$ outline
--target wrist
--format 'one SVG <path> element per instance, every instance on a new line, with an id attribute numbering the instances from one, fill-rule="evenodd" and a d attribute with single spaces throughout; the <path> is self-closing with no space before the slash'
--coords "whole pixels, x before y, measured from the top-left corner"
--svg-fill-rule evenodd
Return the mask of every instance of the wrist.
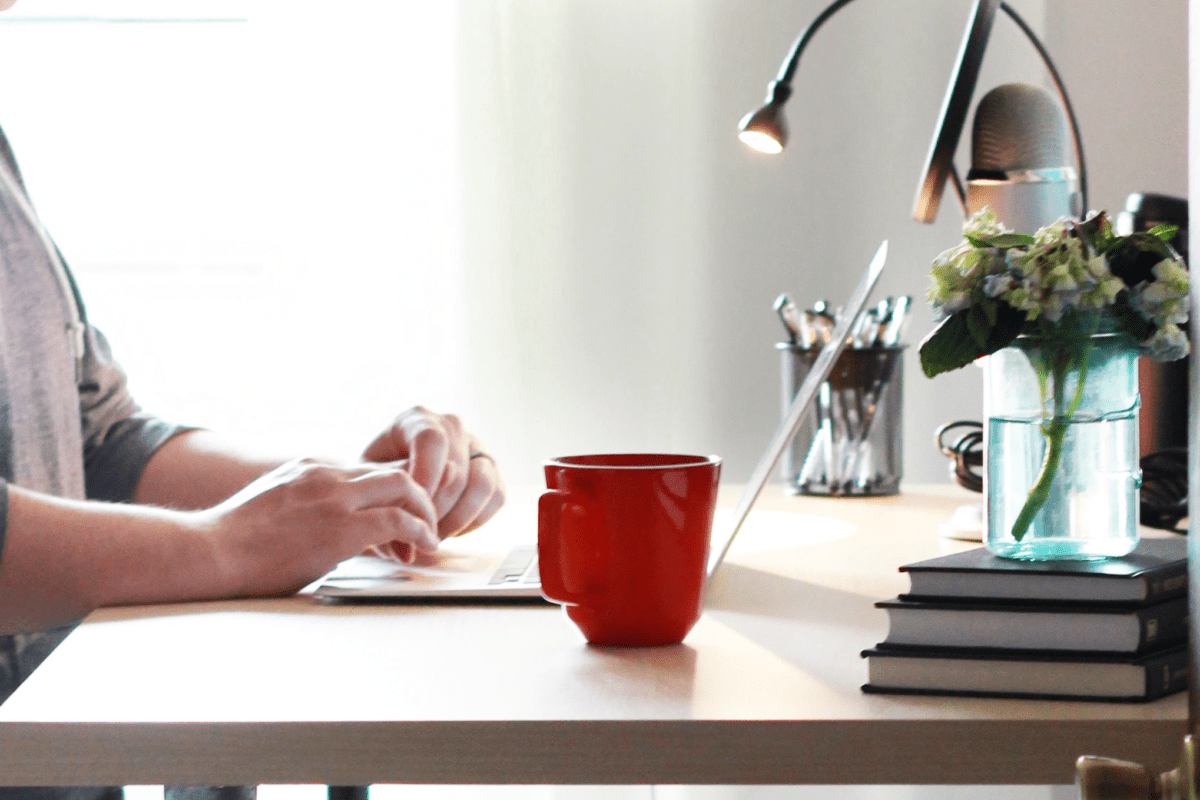
<path id="1" fill-rule="evenodd" d="M 0 564 L 0 631 L 38 631 L 79 619 L 97 607 L 213 597 L 230 577 L 218 555 L 203 515 L 158 508 L 58 498 L 9 485 L 9 519 Z"/>
<path id="2" fill-rule="evenodd" d="M 211 523 L 205 512 L 132 505 L 113 505 L 88 503 L 105 533 L 99 538 L 110 541 L 107 553 L 95 575 L 93 606 L 98 607 L 209 599 L 230 595 L 229 589 L 237 580 L 229 564 L 223 557 Z"/>

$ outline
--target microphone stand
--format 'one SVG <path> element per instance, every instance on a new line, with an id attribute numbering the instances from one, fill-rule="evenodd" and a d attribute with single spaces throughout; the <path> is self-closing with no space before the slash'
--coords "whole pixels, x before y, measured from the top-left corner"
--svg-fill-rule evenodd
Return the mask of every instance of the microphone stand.
<path id="1" fill-rule="evenodd" d="M 1079 171 L 1080 191 L 1084 213 L 1088 210 L 1087 195 L 1087 175 L 1080 131 L 1073 108 L 1062 80 L 1047 50 L 1032 29 L 1011 5 L 1001 0 L 999 7 L 1013 21 L 1034 47 L 1046 67 L 1067 115 L 1072 135 L 1074 152 Z M 801 55 L 816 31 L 831 17 L 853 0 L 834 0 L 804 30 L 796 40 L 782 63 L 776 79 L 769 84 L 766 100 L 768 106 L 782 106 L 792 94 L 791 85 Z M 965 218 L 968 213 L 965 189 L 955 166 L 951 162 L 950 170 L 951 181 Z M 990 0 L 978 0 L 981 4 Z"/>

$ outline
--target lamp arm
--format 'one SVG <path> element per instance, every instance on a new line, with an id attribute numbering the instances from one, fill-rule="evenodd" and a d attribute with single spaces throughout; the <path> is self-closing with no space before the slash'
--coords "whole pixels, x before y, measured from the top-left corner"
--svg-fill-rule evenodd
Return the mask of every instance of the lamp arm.
<path id="1" fill-rule="evenodd" d="M 1032 29 L 1008 3 L 1001 0 L 1000 7 L 1018 27 L 1031 43 L 1041 58 L 1051 78 L 1068 118 L 1072 135 L 1076 161 L 1079 169 L 1080 191 L 1084 214 L 1088 208 L 1087 175 L 1080 131 L 1074 111 L 1061 78 L 1048 52 Z M 834 0 L 809 25 L 796 40 L 782 64 L 777 77 L 769 87 L 767 101 L 771 103 L 784 103 L 791 94 L 791 84 L 801 55 L 815 32 L 831 17 L 853 0 Z M 964 189 L 956 170 L 952 168 L 951 176 L 955 191 L 965 214 L 967 206 Z"/>
<path id="2" fill-rule="evenodd" d="M 775 84 L 790 86 L 793 77 L 801 54 L 816 31 L 831 17 L 852 0 L 835 0 L 815 18 L 796 40 L 781 66 Z"/>
<path id="3" fill-rule="evenodd" d="M 1059 74 L 1046 49 L 1030 27 L 1008 3 L 1001 0 L 1000 7 L 1022 31 L 1037 51 L 1053 81 L 1058 96 L 1068 117 L 1073 140 L 1076 161 L 1079 169 L 1080 191 L 1082 203 L 1082 213 L 1086 214 L 1088 210 L 1087 174 L 1080 131 L 1073 108 Z"/>

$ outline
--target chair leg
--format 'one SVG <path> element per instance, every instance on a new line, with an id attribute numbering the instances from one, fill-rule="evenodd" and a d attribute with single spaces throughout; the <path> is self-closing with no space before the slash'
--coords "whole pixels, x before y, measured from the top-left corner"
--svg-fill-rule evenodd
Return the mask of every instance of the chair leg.
<path id="1" fill-rule="evenodd" d="M 165 786 L 164 791 L 164 800 L 256 800 L 257 792 L 257 786 L 190 787 L 178 786 Z"/>
<path id="2" fill-rule="evenodd" d="M 336 786 L 330 785 L 328 788 L 328 800 L 368 800 L 368 786 Z"/>

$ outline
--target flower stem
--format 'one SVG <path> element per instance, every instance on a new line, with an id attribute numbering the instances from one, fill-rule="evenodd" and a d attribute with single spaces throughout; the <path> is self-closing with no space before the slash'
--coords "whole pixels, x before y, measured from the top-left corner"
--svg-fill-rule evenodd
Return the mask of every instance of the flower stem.
<path id="1" fill-rule="evenodd" d="M 1037 514 L 1048 499 L 1051 485 L 1056 475 L 1062 451 L 1064 438 L 1069 420 L 1063 416 L 1057 415 L 1043 427 L 1047 441 L 1044 460 L 1038 476 L 1012 528 L 1013 539 L 1021 540 Z"/>
<path id="2" fill-rule="evenodd" d="M 1052 367 L 1054 400 L 1054 415 L 1041 426 L 1047 441 L 1044 458 L 1039 474 L 1024 504 L 1013 525 L 1012 534 L 1015 541 L 1020 541 L 1049 497 L 1051 487 L 1056 476 L 1063 449 L 1065 436 L 1073 417 L 1082 401 L 1091 347 L 1089 342 L 1076 354 L 1066 350 L 1054 358 Z M 1075 391 L 1069 406 L 1064 408 L 1064 384 L 1071 367 L 1077 364 L 1078 373 Z"/>

